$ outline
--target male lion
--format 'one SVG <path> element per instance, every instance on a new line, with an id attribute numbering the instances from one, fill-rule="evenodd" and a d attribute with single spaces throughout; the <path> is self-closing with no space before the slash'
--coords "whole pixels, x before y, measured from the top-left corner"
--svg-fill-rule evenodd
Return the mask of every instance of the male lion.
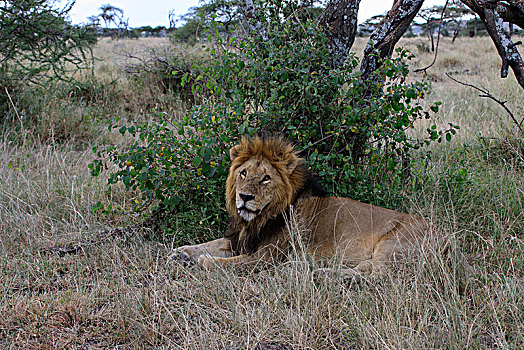
<path id="1" fill-rule="evenodd" d="M 345 265 L 355 266 L 341 270 L 343 275 L 352 276 L 379 272 L 386 264 L 403 255 L 418 245 L 429 228 L 426 220 L 419 216 L 406 214 L 344 198 L 329 196 L 312 177 L 303 160 L 299 158 L 291 145 L 278 138 L 242 138 L 241 143 L 230 150 L 231 166 L 226 185 L 226 205 L 231 219 L 223 238 L 199 245 L 185 246 L 177 248 L 173 257 L 195 261 L 207 268 L 217 265 L 244 265 L 250 263 L 265 263 L 283 259 L 292 247 L 292 235 L 294 230 L 290 230 L 289 219 L 299 225 L 307 251 L 315 258 L 328 258 L 338 256 Z"/>

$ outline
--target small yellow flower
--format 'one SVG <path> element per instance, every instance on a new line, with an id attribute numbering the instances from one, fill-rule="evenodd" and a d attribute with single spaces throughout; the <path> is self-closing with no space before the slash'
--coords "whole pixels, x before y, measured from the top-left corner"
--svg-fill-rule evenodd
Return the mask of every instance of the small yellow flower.
<path id="1" fill-rule="evenodd" d="M 140 203 L 138 199 L 136 199 L 133 201 L 137 204 L 139 204 Z"/>

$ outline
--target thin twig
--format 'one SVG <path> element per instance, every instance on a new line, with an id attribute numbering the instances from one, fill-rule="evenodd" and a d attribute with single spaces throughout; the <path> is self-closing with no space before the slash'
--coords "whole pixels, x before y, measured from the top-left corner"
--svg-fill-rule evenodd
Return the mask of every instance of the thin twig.
<path id="1" fill-rule="evenodd" d="M 412 72 L 419 72 L 423 71 L 426 72 L 429 68 L 433 66 L 436 61 L 438 53 L 439 44 L 440 40 L 440 34 L 445 12 L 448 5 L 449 0 L 446 0 L 446 2 L 442 11 L 438 29 L 437 44 L 436 44 L 434 57 L 432 62 L 426 67 L 418 69 L 416 69 Z"/>
<path id="2" fill-rule="evenodd" d="M 503 107 L 510 116 L 513 121 L 521 133 L 523 131 L 522 129 L 522 125 L 524 121 L 524 117 L 521 122 L 518 122 L 516 118 L 511 111 L 511 110 L 508 109 L 506 105 L 505 105 L 507 101 L 502 101 L 493 96 L 488 90 L 484 88 L 480 88 L 474 85 L 462 82 L 454 78 L 449 74 L 445 73 L 449 78 L 458 83 L 464 86 L 472 87 L 473 88 L 482 93 L 483 94 L 479 94 L 479 97 L 483 97 L 491 99 L 496 102 Z"/>
<path id="3" fill-rule="evenodd" d="M 19 120 L 21 127 L 21 131 L 25 130 L 24 129 L 23 122 L 12 99 L 8 90 L 7 87 L 3 87 L 5 88 L 5 91 L 14 110 L 16 115 Z"/>

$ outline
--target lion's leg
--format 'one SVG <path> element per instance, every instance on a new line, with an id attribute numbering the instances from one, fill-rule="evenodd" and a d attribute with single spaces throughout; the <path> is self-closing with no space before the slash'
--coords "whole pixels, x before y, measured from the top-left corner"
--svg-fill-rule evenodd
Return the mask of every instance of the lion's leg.
<path id="1" fill-rule="evenodd" d="M 368 259 L 361 262 L 351 269 L 347 267 L 338 269 L 339 268 L 319 268 L 314 271 L 322 275 L 333 276 L 337 276 L 347 281 L 360 281 L 362 277 L 369 276 L 373 276 L 382 271 L 383 265 L 377 265 L 373 263 L 372 259 Z"/>
<path id="2" fill-rule="evenodd" d="M 422 230 L 418 227 L 416 222 L 410 222 L 406 223 L 401 223 L 378 242 L 375 247 L 372 254 L 372 258 L 357 265 L 356 269 L 362 264 L 361 270 L 369 270 L 370 274 L 375 275 L 381 274 L 389 264 L 401 259 L 413 252 L 417 250 L 422 242 Z"/>
<path id="3" fill-rule="evenodd" d="M 224 238 L 220 238 L 212 241 L 201 244 L 195 245 L 189 245 L 176 248 L 171 257 L 178 260 L 193 262 L 196 262 L 200 256 L 204 255 L 209 256 L 224 258 L 230 257 L 234 254 L 231 249 L 231 245 L 229 240 Z"/>
<path id="4" fill-rule="evenodd" d="M 339 270 L 328 268 L 319 269 L 320 272 L 331 274 L 338 274 L 345 279 L 351 279 L 366 276 L 375 276 L 379 275 L 385 271 L 388 264 L 389 264 L 400 258 L 408 252 L 409 248 L 404 245 L 411 244 L 406 242 L 401 242 L 395 237 L 388 237 L 377 244 L 372 254 L 372 258 L 360 262 L 353 268 L 343 268 Z"/>
<path id="5" fill-rule="evenodd" d="M 363 260 L 353 268 L 344 268 L 339 270 L 330 268 L 319 269 L 319 271 L 329 274 L 338 274 L 344 278 L 352 278 L 369 275 L 374 276 L 380 275 L 386 270 L 388 265 L 400 259 L 416 249 L 421 244 L 422 230 L 426 222 L 421 218 L 416 221 L 396 222 L 389 231 L 375 246 L 370 259 Z"/>
<path id="6" fill-rule="evenodd" d="M 228 266 L 243 265 L 255 262 L 258 260 L 252 256 L 244 254 L 240 255 L 231 257 L 219 257 L 208 255 L 201 255 L 198 259 L 198 264 L 208 270 L 212 269 L 213 266 Z"/>
<path id="7" fill-rule="evenodd" d="M 262 248 L 252 254 L 242 254 L 237 256 L 227 257 L 220 257 L 209 255 L 201 255 L 198 259 L 198 264 L 209 270 L 216 266 L 220 266 L 224 267 L 229 266 L 252 266 L 257 265 L 261 266 L 278 261 L 285 255 L 283 247 L 278 247 L 274 245 L 269 245 Z"/>

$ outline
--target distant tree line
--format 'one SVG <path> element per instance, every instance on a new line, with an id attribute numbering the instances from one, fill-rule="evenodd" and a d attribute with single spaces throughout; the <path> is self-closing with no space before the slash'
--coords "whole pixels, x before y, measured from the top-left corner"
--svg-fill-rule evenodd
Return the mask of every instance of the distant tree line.
<path id="1" fill-rule="evenodd" d="M 244 19 L 243 8 L 238 0 L 207 0 L 199 6 L 190 8 L 188 12 L 176 18 L 174 11 L 169 12 L 169 27 L 159 26 L 155 27 L 145 26 L 130 29 L 123 10 L 109 4 L 104 4 L 99 8 L 100 14 L 88 17 L 88 25 L 97 37 L 111 37 L 115 38 L 126 37 L 130 38 L 149 37 L 170 37 L 177 41 L 192 45 L 207 37 L 207 31 L 213 22 L 220 24 L 217 29 L 226 36 L 232 36 Z M 458 0 L 452 0 L 446 5 L 437 5 L 419 10 L 415 19 L 409 26 L 405 34 L 407 36 L 427 36 L 431 43 L 431 50 L 434 50 L 434 39 L 437 30 L 440 26 L 440 34 L 445 37 L 452 37 L 453 41 L 459 36 L 467 36 L 472 37 L 489 35 L 481 19 L 470 9 Z M 310 0 L 302 1 L 301 17 L 317 20 L 325 9 L 325 8 Z M 358 26 L 357 35 L 362 36 L 370 36 L 384 18 L 385 14 L 371 17 Z M 515 26 L 509 25 L 509 32 L 522 30 Z M 182 21 L 182 26 L 175 26 Z"/>

